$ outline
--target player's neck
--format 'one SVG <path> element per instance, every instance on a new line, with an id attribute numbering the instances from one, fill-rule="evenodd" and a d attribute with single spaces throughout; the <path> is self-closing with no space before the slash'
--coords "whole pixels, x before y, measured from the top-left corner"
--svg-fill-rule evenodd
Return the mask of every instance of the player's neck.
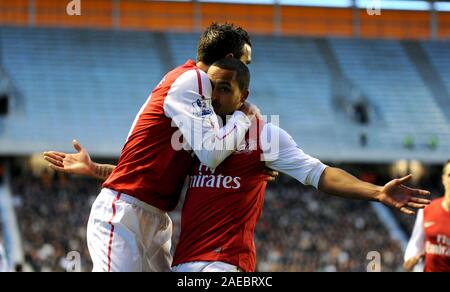
<path id="1" fill-rule="evenodd" d="M 207 72 L 210 66 L 201 61 L 197 62 L 196 66 L 200 69 L 205 72 Z"/>

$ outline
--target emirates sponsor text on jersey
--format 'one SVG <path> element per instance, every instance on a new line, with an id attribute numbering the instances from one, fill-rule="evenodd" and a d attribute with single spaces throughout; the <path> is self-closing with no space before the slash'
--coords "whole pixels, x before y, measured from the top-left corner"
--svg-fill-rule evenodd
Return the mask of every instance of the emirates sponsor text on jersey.
<path id="1" fill-rule="evenodd" d="M 200 163 L 198 175 L 190 175 L 189 188 L 216 188 L 235 189 L 239 189 L 241 186 L 241 177 L 224 176 L 223 174 L 215 174 L 216 169 L 212 169 L 201 164 Z"/>

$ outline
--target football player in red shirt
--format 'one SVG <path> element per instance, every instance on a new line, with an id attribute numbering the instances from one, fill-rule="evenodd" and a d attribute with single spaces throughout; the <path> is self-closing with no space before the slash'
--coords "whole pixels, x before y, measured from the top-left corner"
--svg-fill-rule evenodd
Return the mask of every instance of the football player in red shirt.
<path id="1" fill-rule="evenodd" d="M 197 160 L 192 171 L 182 212 L 180 240 L 176 248 L 173 265 L 175 271 L 188 272 L 217 271 L 221 272 L 242 270 L 247 272 L 256 271 L 256 253 L 254 241 L 254 229 L 262 212 L 266 183 L 262 178 L 266 167 L 286 174 L 306 185 L 310 185 L 326 193 L 347 198 L 377 201 L 398 209 L 409 215 L 413 212 L 405 207 L 423 208 L 429 201 L 422 198 L 415 198 L 416 195 L 428 195 L 426 191 L 410 189 L 403 185 L 411 176 L 392 181 L 383 187 L 360 181 L 343 170 L 326 166 L 318 160 L 304 153 L 287 133 L 275 125 L 259 120 L 254 120 L 244 143 L 217 168 L 209 168 Z M 208 75 L 214 85 L 213 102 L 216 113 L 224 119 L 244 102 L 249 94 L 250 74 L 246 65 L 234 59 L 224 59 L 213 64 L 208 71 Z"/>
<path id="2" fill-rule="evenodd" d="M 235 111 L 226 126 L 220 128 L 218 119 L 211 104 L 212 86 L 206 73 L 210 65 L 216 61 L 225 57 L 236 58 L 245 63 L 251 63 L 251 41 L 246 31 L 230 24 L 213 24 L 204 31 L 199 40 L 197 62 L 190 60 L 167 74 L 153 91 L 137 115 L 121 153 L 117 166 L 92 164 L 84 165 L 75 163 L 74 168 L 85 173 L 92 171 L 96 177 L 106 179 L 101 192 L 92 206 L 87 231 L 87 243 L 94 266 L 93 271 L 170 271 L 172 259 L 170 252 L 171 247 L 172 223 L 167 213 L 176 207 L 185 180 L 193 165 L 193 152 L 206 166 L 216 167 L 233 152 L 242 141 L 251 124 L 250 120 L 259 112 L 253 105 L 243 104 L 239 110 Z M 56 152 L 44 153 L 45 158 L 51 162 L 54 169 L 72 172 L 64 167 L 72 157 Z M 179 147 L 179 137 L 183 137 L 189 147 Z M 79 145 L 75 143 L 76 149 L 81 150 Z"/>
<path id="3" fill-rule="evenodd" d="M 425 264 L 424 268 L 425 272 L 450 272 L 450 160 L 444 165 L 442 177 L 442 181 L 445 191 L 444 197 L 432 201 L 432 203 L 423 210 L 418 212 L 416 221 L 413 232 L 405 253 L 405 262 L 404 267 L 406 271 L 412 271 L 422 258 L 425 257 Z"/>
<path id="4" fill-rule="evenodd" d="M 266 167 L 288 174 L 305 184 L 314 186 L 327 193 L 348 198 L 378 201 L 408 214 L 415 213 L 407 208 L 423 208 L 430 201 L 415 196 L 428 195 L 426 191 L 410 189 L 403 185 L 411 176 L 391 181 L 383 187 L 363 182 L 342 170 L 326 166 L 316 159 L 305 154 L 285 131 L 272 124 L 267 124 L 260 120 L 255 119 L 244 141 L 231 156 L 216 168 L 209 167 L 197 160 L 192 169 L 182 216 L 182 229 L 174 260 L 175 271 L 254 271 L 256 261 L 253 234 L 255 225 L 262 211 L 266 183 L 264 179 L 264 171 Z M 233 59 L 226 59 L 214 63 L 207 72 L 213 84 L 213 105 L 218 114 L 224 118 L 235 111 L 247 100 L 250 75 L 248 69 L 243 63 Z M 76 157 L 75 162 L 79 162 L 81 157 Z"/>

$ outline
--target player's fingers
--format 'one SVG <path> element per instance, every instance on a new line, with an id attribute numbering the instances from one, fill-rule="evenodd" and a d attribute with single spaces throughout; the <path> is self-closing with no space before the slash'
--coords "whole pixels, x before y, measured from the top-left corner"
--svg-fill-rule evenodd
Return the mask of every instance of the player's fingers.
<path id="1" fill-rule="evenodd" d="M 412 175 L 410 174 L 406 176 L 396 180 L 396 184 L 403 184 L 411 180 L 412 179 Z"/>
<path id="2" fill-rule="evenodd" d="M 57 157 L 61 157 L 59 158 L 64 159 L 66 155 L 65 154 L 65 153 L 58 152 L 54 151 L 47 151 L 49 152 L 44 152 L 43 155 L 46 156 L 51 156 L 56 158 Z"/>
<path id="3" fill-rule="evenodd" d="M 46 152 L 45 154 L 44 152 L 44 157 L 50 157 L 54 159 L 56 159 L 61 161 L 66 157 L 59 154 L 60 153 L 50 152 Z"/>
<path id="4" fill-rule="evenodd" d="M 415 197 L 411 197 L 410 201 L 413 202 L 421 204 L 425 204 L 427 205 L 431 203 L 431 201 L 429 200 Z"/>
<path id="5" fill-rule="evenodd" d="M 405 207 L 403 207 L 400 209 L 400 213 L 401 212 L 407 215 L 415 215 L 415 212 L 414 212 L 410 210 Z"/>
<path id="6" fill-rule="evenodd" d="M 61 166 L 62 168 L 63 164 L 62 160 L 56 159 L 52 157 L 48 156 L 44 156 L 44 159 L 49 162 L 55 165 L 60 166 Z"/>
<path id="7" fill-rule="evenodd" d="M 73 146 L 77 152 L 81 152 L 83 149 L 82 147 L 76 139 L 75 138 L 72 142 Z"/>
<path id="8" fill-rule="evenodd" d="M 272 175 L 264 174 L 262 177 L 263 180 L 267 182 L 272 182 L 276 180 L 276 177 L 270 176 Z"/>
<path id="9" fill-rule="evenodd" d="M 415 189 L 413 190 L 415 195 L 426 196 L 428 196 L 432 194 L 428 191 L 419 189 Z"/>
<path id="10" fill-rule="evenodd" d="M 264 169 L 264 174 L 265 174 L 269 176 L 275 177 L 279 176 L 279 173 L 276 171 L 274 171 L 270 169 L 266 169 L 265 171 Z"/>
<path id="11" fill-rule="evenodd" d="M 408 202 L 407 205 L 409 207 L 417 209 L 422 209 L 426 207 L 428 205 L 424 204 L 420 204 L 412 202 Z"/>

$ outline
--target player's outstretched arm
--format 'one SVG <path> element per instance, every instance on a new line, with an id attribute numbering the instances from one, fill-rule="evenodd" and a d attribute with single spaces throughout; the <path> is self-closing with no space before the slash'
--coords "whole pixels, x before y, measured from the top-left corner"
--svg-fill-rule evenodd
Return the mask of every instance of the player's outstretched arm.
<path id="1" fill-rule="evenodd" d="M 431 194 L 424 190 L 410 188 L 404 185 L 413 177 L 409 175 L 399 179 L 395 179 L 382 186 L 378 186 L 364 182 L 356 178 L 345 171 L 337 168 L 327 167 L 322 174 L 319 183 L 320 190 L 330 194 L 346 198 L 368 200 L 380 202 L 389 207 L 397 209 L 401 212 L 408 215 L 413 215 L 416 213 L 412 209 L 424 209 L 431 201 L 423 198 Z"/>
<path id="2" fill-rule="evenodd" d="M 377 186 L 360 180 L 341 169 L 326 166 L 317 159 L 305 154 L 298 146 L 292 138 L 287 132 L 272 124 L 266 124 L 261 133 L 261 143 L 264 151 L 263 156 L 266 166 L 274 170 L 287 174 L 296 179 L 305 185 L 310 185 L 329 194 L 346 198 L 376 201 L 397 209 L 406 214 L 411 215 L 416 214 L 408 208 L 417 209 L 422 209 L 431 202 L 423 197 L 431 194 L 427 191 L 408 188 L 403 184 L 409 181 L 412 177 L 411 175 L 398 179 L 392 180 L 384 186 Z M 275 143 L 273 140 L 276 136 Z"/>
<path id="3" fill-rule="evenodd" d="M 89 153 L 75 140 L 73 140 L 72 143 L 77 153 L 70 154 L 54 151 L 43 152 L 44 159 L 49 162 L 49 166 L 56 171 L 61 172 L 80 175 L 86 176 L 93 177 L 104 180 L 108 178 L 111 173 L 112 173 L 116 166 L 112 165 L 94 163 L 91 159 Z"/>

